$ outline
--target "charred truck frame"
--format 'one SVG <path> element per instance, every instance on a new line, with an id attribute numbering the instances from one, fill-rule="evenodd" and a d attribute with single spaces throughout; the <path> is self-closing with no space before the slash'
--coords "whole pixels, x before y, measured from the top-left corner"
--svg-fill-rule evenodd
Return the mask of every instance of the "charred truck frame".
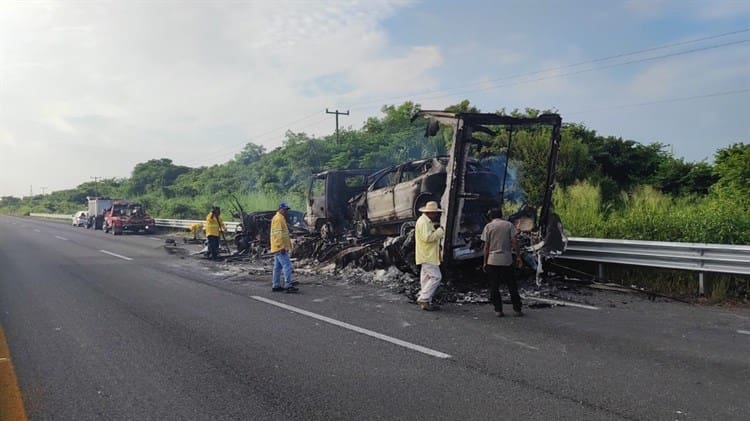
<path id="1" fill-rule="evenodd" d="M 561 136 L 562 118 L 557 114 L 543 114 L 534 118 L 522 118 L 486 113 L 455 113 L 440 111 L 422 111 L 413 116 L 413 121 L 420 117 L 428 120 L 425 137 L 437 135 L 441 124 L 453 129 L 453 137 L 446 174 L 446 188 L 440 200 L 441 207 L 444 211 L 441 216 L 441 224 L 446 230 L 442 252 L 443 262 L 450 264 L 482 258 L 482 249 L 479 240 L 486 218 L 486 209 L 470 205 L 479 198 L 477 194 L 468 191 L 466 181 L 467 168 L 471 157 L 471 147 L 481 148 L 486 142 L 474 136 L 479 133 L 497 137 L 504 126 L 508 132 L 505 166 L 501 187 L 499 206 L 503 204 L 514 129 L 543 125 L 550 127 L 550 148 L 547 160 L 547 173 L 544 193 L 539 214 L 533 213 L 533 229 L 539 228 L 539 239 L 548 239 L 548 226 L 554 219 L 555 227 L 562 229 L 558 217 L 551 217 L 551 202 Z M 538 262 L 537 273 L 541 270 L 541 245 L 527 244 L 529 250 L 537 254 Z M 560 248 L 559 241 L 555 241 L 554 248 Z"/>

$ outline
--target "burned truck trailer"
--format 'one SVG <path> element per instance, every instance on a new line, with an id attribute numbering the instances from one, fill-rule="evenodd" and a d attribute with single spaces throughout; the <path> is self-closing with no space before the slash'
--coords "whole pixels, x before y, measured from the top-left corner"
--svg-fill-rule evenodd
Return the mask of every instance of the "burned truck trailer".
<path id="1" fill-rule="evenodd" d="M 483 253 L 479 239 L 484 225 L 487 221 L 486 212 L 490 207 L 503 205 L 508 169 L 508 162 L 511 156 L 514 130 L 529 128 L 536 126 L 546 126 L 550 128 L 550 147 L 547 159 L 547 172 L 540 212 L 533 211 L 533 230 L 537 231 L 537 240 L 545 239 L 551 218 L 551 203 L 560 141 L 561 117 L 557 114 L 548 113 L 532 118 L 522 118 L 486 113 L 455 113 L 440 111 L 421 111 L 414 116 L 413 121 L 420 117 L 428 120 L 425 136 L 433 136 L 437 134 L 441 125 L 451 128 L 453 133 L 453 139 L 446 169 L 446 187 L 440 199 L 441 208 L 445 210 L 441 216 L 441 224 L 446 230 L 442 252 L 443 262 L 453 263 L 481 258 Z M 467 175 L 474 155 L 480 155 L 483 148 L 490 146 L 488 138 L 496 139 L 503 134 L 503 128 L 507 133 L 507 142 L 505 146 L 505 166 L 498 188 L 499 202 L 487 201 L 481 206 L 476 205 L 481 199 L 474 186 L 468 184 L 469 179 Z M 552 219 L 559 222 L 559 218 Z"/>

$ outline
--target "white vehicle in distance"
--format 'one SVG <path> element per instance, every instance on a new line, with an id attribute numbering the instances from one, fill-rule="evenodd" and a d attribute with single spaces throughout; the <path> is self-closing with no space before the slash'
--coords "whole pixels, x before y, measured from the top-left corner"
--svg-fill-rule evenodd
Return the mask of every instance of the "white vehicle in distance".
<path id="1" fill-rule="evenodd" d="M 88 216 L 86 211 L 77 211 L 72 217 L 72 226 L 82 227 L 86 226 L 86 225 L 88 221 Z"/>

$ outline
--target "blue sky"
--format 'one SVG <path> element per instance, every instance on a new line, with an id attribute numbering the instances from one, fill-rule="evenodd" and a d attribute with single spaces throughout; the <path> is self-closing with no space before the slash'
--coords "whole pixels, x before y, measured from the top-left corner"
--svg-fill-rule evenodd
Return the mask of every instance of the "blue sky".
<path id="1" fill-rule="evenodd" d="M 164 156 L 184 165 L 208 165 L 228 161 L 248 140 L 273 149 L 282 143 L 286 129 L 324 137 L 334 131 L 334 120 L 324 109 L 351 110 L 351 116 L 341 116 L 341 125 L 359 128 L 368 117 L 377 116 L 382 105 L 412 100 L 428 108 L 442 108 L 466 99 L 484 111 L 530 107 L 558 110 L 565 121 L 580 122 L 602 134 L 669 145 L 674 154 L 689 161 L 711 160 L 716 149 L 737 142 L 750 143 L 750 0 L 527 1 L 415 1 L 407 0 L 174 2 L 27 2 L 0 0 L 0 195 L 25 195 L 33 185 L 35 193 L 73 187 L 94 177 L 126 177 L 136 163 Z M 592 60 L 681 42 L 685 44 L 598 62 Z M 723 34 L 729 34 L 697 42 L 689 41 Z"/>

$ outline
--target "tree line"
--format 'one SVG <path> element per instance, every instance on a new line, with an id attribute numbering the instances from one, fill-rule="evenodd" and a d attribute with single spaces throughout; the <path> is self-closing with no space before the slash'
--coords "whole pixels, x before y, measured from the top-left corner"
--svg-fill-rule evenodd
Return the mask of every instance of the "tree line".
<path id="1" fill-rule="evenodd" d="M 562 138 L 558 160 L 556 206 L 567 229 L 572 235 L 710 242 L 750 243 L 750 144 L 739 143 L 715 151 L 714 162 L 689 162 L 674 156 L 661 142 L 643 143 L 614 136 L 604 136 L 580 123 L 565 122 L 561 131 Z M 287 131 L 282 145 L 270 151 L 258 144 L 250 143 L 224 164 L 196 167 L 178 165 L 168 158 L 154 159 L 137 164 L 129 177 L 85 182 L 72 189 L 21 198 L 7 196 L 0 198 L 0 213 L 22 215 L 30 212 L 71 213 L 85 208 L 86 196 L 122 197 L 141 202 L 154 217 L 200 219 L 213 204 L 228 206 L 236 195 L 247 210 L 269 210 L 282 200 L 301 210 L 311 174 L 330 169 L 361 168 L 382 168 L 411 160 L 446 154 L 451 142 L 451 130 L 443 128 L 435 137 L 424 138 L 425 122 L 411 117 L 422 108 L 418 103 L 382 106 L 382 116 L 369 118 L 359 129 L 341 129 L 339 143 L 335 135 L 314 137 L 302 132 Z M 511 160 L 526 201 L 535 206 L 540 201 L 544 183 L 549 136 L 545 129 L 531 128 L 515 132 Z M 700 214 L 722 226 L 720 235 L 710 232 L 688 234 L 678 230 L 621 223 L 624 217 L 635 218 L 639 211 L 638 206 L 645 206 L 644 197 L 660 202 L 661 209 L 672 209 Z M 480 155 L 504 153 L 506 131 L 500 130 L 496 136 L 487 138 Z M 495 112 L 520 117 L 537 115 L 542 111 L 531 109 L 507 111 L 503 109 Z M 445 109 L 454 112 L 479 112 L 467 100 Z M 659 223 L 669 225 L 691 223 L 676 216 L 673 221 L 668 217 Z M 623 227 L 620 231 L 608 229 L 615 225 Z"/>

